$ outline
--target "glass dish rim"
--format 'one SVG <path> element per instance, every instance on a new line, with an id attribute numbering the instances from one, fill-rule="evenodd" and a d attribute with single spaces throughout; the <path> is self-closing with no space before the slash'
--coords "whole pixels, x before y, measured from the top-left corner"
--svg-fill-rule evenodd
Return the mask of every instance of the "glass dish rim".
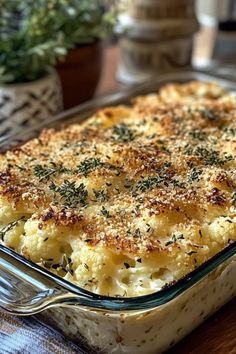
<path id="1" fill-rule="evenodd" d="M 147 295 L 132 297 L 112 297 L 100 295 L 86 290 L 62 278 L 42 267 L 26 259 L 22 256 L 11 249 L 0 244 L 0 250 L 36 272 L 45 276 L 54 282 L 63 289 L 84 298 L 84 305 L 97 309 L 101 309 L 110 311 L 133 310 L 142 310 L 156 308 L 169 302 L 198 282 L 228 259 L 236 254 L 236 240 L 212 257 L 182 278 L 171 284 L 167 285 L 162 289 Z M 55 124 L 60 127 L 64 123 L 70 123 L 70 121 L 65 121 L 67 117 L 74 117 L 78 114 L 84 114 L 85 110 L 89 114 L 89 109 L 95 110 L 108 104 L 119 104 L 140 94 L 145 94 L 146 89 L 152 91 L 152 87 L 156 85 L 160 87 L 167 82 L 180 81 L 185 82 L 196 79 L 223 82 L 236 91 L 236 84 L 229 80 L 222 79 L 222 77 L 215 75 L 210 75 L 200 71 L 189 70 L 184 72 L 180 71 L 162 75 L 157 79 L 149 83 L 138 85 L 133 89 L 129 89 L 93 100 L 55 116 L 49 121 L 41 123 L 33 127 L 27 129 L 25 133 L 30 132 L 34 135 L 38 133 L 41 129 L 48 128 Z M 14 134 L 7 136 L 0 141 L 0 149 L 13 140 L 17 143 L 17 131 Z M 81 305 L 81 300 L 77 302 L 75 297 L 73 305 Z M 87 118 L 78 117 L 78 123 Z M 22 139 L 20 143 L 27 142 L 27 137 L 26 140 Z M 61 304 L 64 303 L 62 298 Z"/>
<path id="2" fill-rule="evenodd" d="M 65 295 L 70 294 L 76 295 L 69 304 L 74 305 L 82 305 L 96 310 L 97 309 L 115 312 L 122 311 L 132 311 L 153 309 L 165 304 L 174 299 L 193 286 L 213 271 L 219 266 L 232 257 L 236 256 L 236 241 L 234 241 L 212 257 L 192 271 L 188 273 L 183 277 L 155 292 L 145 295 L 133 297 L 113 297 L 97 294 L 84 289 L 73 283 L 55 274 L 35 263 L 25 258 L 11 249 L 1 244 L 0 245 L 0 251 L 8 255 L 28 268 L 52 281 L 57 287 L 63 291 Z M 60 301 L 60 304 L 63 304 L 63 296 Z"/>

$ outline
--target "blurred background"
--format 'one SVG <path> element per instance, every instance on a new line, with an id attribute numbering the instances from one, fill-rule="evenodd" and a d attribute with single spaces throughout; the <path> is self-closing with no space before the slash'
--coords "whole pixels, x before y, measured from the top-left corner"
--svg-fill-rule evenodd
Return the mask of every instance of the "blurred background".
<path id="1" fill-rule="evenodd" d="M 89 99 L 96 95 L 100 95 L 149 80 L 165 72 L 176 70 L 184 70 L 192 67 L 232 78 L 234 74 L 234 63 L 236 55 L 236 1 L 231 0 L 81 0 L 0 0 L 0 111 L 1 135 L 6 135 L 14 128 L 30 126 Z"/>

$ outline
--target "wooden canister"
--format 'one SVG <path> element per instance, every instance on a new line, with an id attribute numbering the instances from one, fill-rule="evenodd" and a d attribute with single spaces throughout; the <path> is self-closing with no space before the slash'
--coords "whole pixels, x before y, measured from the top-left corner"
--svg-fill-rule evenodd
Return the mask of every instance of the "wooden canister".
<path id="1" fill-rule="evenodd" d="M 159 19 L 170 18 L 186 18 L 195 17 L 194 0 L 134 0 L 130 2 L 129 12 L 130 16 L 136 19 L 143 20 Z"/>
<path id="2" fill-rule="evenodd" d="M 121 58 L 117 73 L 117 77 L 119 81 L 129 84 L 133 84 L 142 82 L 155 77 L 155 75 L 159 74 L 174 68 L 179 69 L 189 66 L 191 62 L 192 44 L 192 36 L 183 36 L 183 37 L 172 39 L 167 41 L 151 42 L 131 39 L 124 37 L 120 40 L 121 54 Z"/>
<path id="3" fill-rule="evenodd" d="M 194 11 L 194 0 L 144 0 L 146 1 L 136 0 L 131 3 L 130 9 L 126 13 L 119 16 L 119 25 L 121 54 L 117 77 L 121 82 L 137 83 L 153 77 L 153 75 L 160 73 L 169 69 L 182 68 L 189 66 L 191 62 L 193 35 L 198 29 L 198 23 Z"/>

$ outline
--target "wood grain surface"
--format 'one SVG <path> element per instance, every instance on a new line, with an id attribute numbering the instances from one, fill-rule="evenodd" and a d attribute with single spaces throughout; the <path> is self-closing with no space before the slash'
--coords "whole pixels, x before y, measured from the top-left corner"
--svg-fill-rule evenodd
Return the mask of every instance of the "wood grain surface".
<path id="1" fill-rule="evenodd" d="M 167 353 L 170 354 L 236 354 L 236 298 L 235 298 L 191 333 L 171 350 Z M 119 57 L 119 49 L 115 46 L 105 50 L 104 63 L 102 77 L 97 90 L 97 95 L 100 95 L 116 91 L 124 87 L 115 80 L 115 73 Z M 194 51 L 200 58 L 204 58 L 206 53 L 204 48 L 206 47 L 204 43 L 208 42 L 209 45 L 213 45 L 209 42 L 213 37 L 211 31 L 206 31 L 205 36 L 202 31 L 196 42 L 197 47 Z"/>

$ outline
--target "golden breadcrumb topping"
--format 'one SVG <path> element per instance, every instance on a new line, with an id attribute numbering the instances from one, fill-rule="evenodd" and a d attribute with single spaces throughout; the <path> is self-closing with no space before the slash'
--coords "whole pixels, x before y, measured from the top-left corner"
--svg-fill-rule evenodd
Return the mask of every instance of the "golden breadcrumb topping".
<path id="1" fill-rule="evenodd" d="M 82 287 L 97 293 L 116 296 L 137 296 L 157 291 L 167 284 L 180 278 L 207 260 L 236 238 L 236 98 L 216 84 L 193 81 L 186 84 L 171 84 L 164 87 L 157 93 L 135 98 L 131 106 L 108 107 L 100 110 L 82 124 L 74 124 L 57 131 L 53 129 L 44 130 L 39 137 L 5 153 L 0 156 L 0 237 L 4 243 L 34 262 L 38 263 Z"/>

